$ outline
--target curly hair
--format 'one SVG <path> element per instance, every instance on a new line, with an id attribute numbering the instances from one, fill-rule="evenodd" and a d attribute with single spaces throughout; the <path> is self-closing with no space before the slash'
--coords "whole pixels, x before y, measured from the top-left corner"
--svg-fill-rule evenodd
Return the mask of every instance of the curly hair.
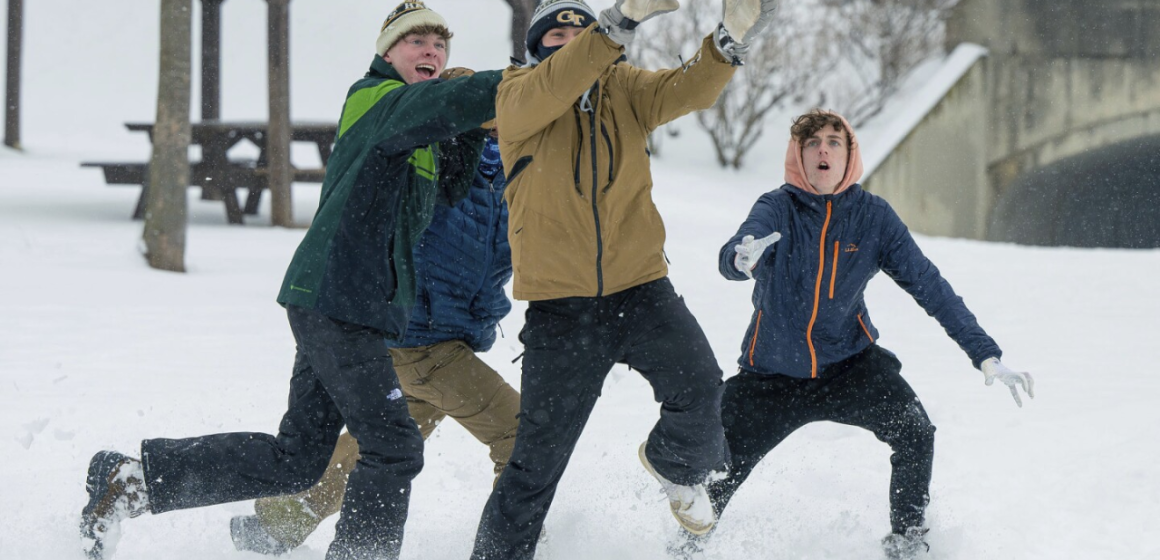
<path id="1" fill-rule="evenodd" d="M 831 127 L 836 131 L 845 132 L 848 149 L 853 149 L 853 143 L 851 135 L 840 116 L 833 112 L 820 109 L 814 109 L 809 112 L 796 118 L 791 126 L 791 135 L 795 140 L 804 145 L 806 140 L 825 127 Z"/>

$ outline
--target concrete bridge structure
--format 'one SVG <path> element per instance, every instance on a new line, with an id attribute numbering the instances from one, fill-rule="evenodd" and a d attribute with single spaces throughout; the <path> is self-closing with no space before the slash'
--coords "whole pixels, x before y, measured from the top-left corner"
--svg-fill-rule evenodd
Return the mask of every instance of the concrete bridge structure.
<path id="1" fill-rule="evenodd" d="M 886 197 L 915 231 L 928 234 L 1044 245 L 1124 247 L 1160 247 L 1160 0 L 961 0 L 947 25 L 948 53 L 964 42 L 983 46 L 988 54 L 975 60 L 947 92 L 868 177 L 865 187 Z"/>

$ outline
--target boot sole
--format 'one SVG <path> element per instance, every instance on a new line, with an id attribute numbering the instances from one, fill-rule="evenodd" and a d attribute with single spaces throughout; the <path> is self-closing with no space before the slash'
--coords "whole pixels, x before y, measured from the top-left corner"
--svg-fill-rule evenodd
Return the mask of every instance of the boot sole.
<path id="1" fill-rule="evenodd" d="M 711 532 L 717 522 L 715 521 L 706 525 L 695 524 L 679 515 L 679 506 L 670 500 L 670 509 L 673 516 L 684 529 L 690 533 L 697 536 L 703 536 Z M 646 457 L 645 450 L 647 442 L 641 444 L 638 450 L 638 457 L 648 473 L 660 482 L 662 478 L 655 470 Z"/>
<path id="2" fill-rule="evenodd" d="M 80 532 L 82 539 L 91 539 L 93 543 L 91 548 L 83 546 L 86 557 L 92 560 L 102 560 L 104 556 L 104 542 L 103 537 L 107 527 L 97 528 L 102 516 L 97 514 L 98 511 L 106 511 L 114 505 L 107 500 L 113 493 L 113 485 L 111 479 L 115 471 L 124 461 L 123 455 L 109 451 L 101 451 L 93 456 L 87 471 L 86 484 L 86 490 L 89 495 L 89 501 L 83 509 L 80 527 Z"/>

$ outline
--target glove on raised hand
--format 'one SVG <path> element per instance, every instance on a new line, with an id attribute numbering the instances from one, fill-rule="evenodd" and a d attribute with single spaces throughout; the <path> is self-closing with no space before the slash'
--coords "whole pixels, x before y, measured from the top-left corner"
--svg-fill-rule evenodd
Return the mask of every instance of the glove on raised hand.
<path id="1" fill-rule="evenodd" d="M 679 7 L 679 0 L 618 0 L 614 6 L 601 12 L 598 19 L 600 27 L 606 31 L 610 39 L 624 47 L 631 42 L 635 36 L 635 29 L 639 23 L 665 13 L 676 11 Z"/>
<path id="2" fill-rule="evenodd" d="M 1030 398 L 1034 398 L 1034 382 L 1032 376 L 1026 372 L 1015 372 L 1000 362 L 998 358 L 992 357 L 982 362 L 981 369 L 984 374 L 986 386 L 991 386 L 996 379 L 1008 386 L 1017 405 L 1022 408 L 1022 401 L 1016 387 L 1020 385 Z"/>
<path id="3" fill-rule="evenodd" d="M 771 234 L 761 239 L 756 239 L 751 235 L 745 235 L 740 244 L 734 247 L 736 254 L 734 260 L 734 267 L 751 279 L 753 278 L 752 272 L 760 260 L 762 255 L 767 248 L 778 241 L 782 237 L 778 231 Z"/>
<path id="4" fill-rule="evenodd" d="M 464 76 L 471 76 L 474 74 L 474 70 L 464 67 L 451 67 L 445 69 L 439 77 L 445 80 L 449 80 Z"/>
<path id="5" fill-rule="evenodd" d="M 679 8 L 679 0 L 617 0 L 614 7 L 627 18 L 634 21 L 639 24 L 656 16 L 675 11 Z"/>
<path id="6" fill-rule="evenodd" d="M 731 60 L 735 66 L 743 64 L 743 59 L 749 48 L 749 44 L 773 19 L 779 0 L 723 0 L 723 11 L 722 20 L 715 33 L 715 43 L 722 54 Z"/>

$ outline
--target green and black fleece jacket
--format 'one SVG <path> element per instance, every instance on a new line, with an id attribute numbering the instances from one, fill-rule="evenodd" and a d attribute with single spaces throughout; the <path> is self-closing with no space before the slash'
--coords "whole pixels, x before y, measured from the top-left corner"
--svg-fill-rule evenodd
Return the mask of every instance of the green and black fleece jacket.
<path id="1" fill-rule="evenodd" d="M 328 163 L 318 210 L 287 271 L 277 300 L 281 304 L 313 309 L 330 318 L 380 330 L 387 339 L 402 338 L 416 297 L 412 248 L 431 221 L 436 202 L 453 203 L 467 195 L 486 133 L 478 127 L 495 117 L 494 101 L 501 71 L 485 71 L 452 80 L 434 80 L 407 85 L 392 66 L 377 56 L 367 74 L 350 88 L 343 110 L 334 150 Z"/>

